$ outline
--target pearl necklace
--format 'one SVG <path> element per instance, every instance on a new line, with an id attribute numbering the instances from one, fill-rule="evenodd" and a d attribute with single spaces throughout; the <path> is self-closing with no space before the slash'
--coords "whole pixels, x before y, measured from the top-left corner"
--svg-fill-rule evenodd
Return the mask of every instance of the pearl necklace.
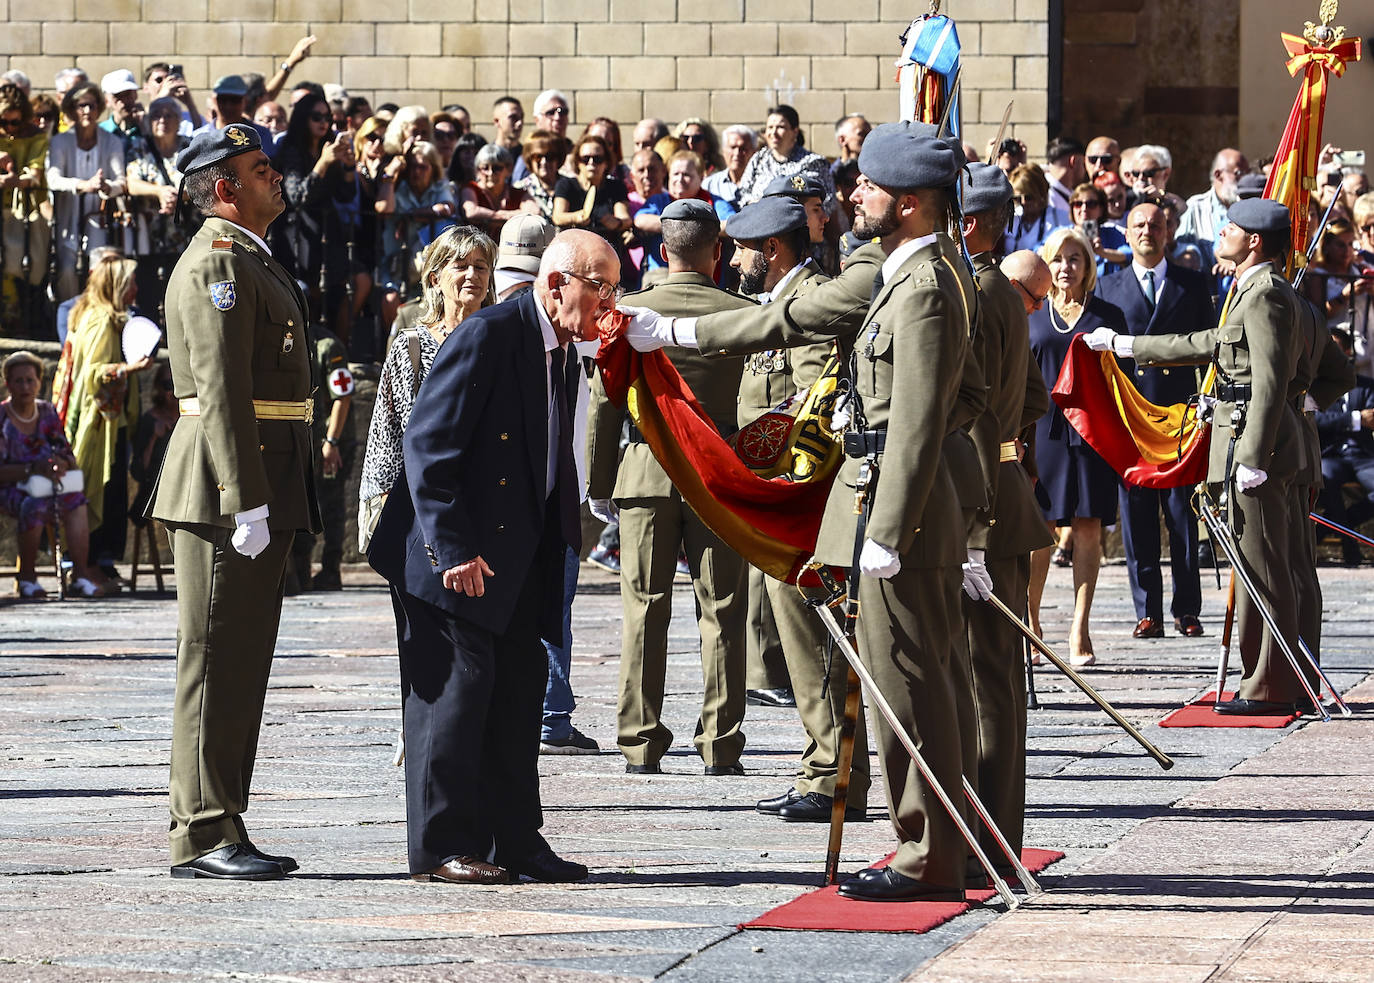
<path id="1" fill-rule="evenodd" d="M 32 414 L 27 417 L 21 416 L 15 408 L 12 402 L 7 408 L 10 415 L 18 422 L 25 424 L 33 423 L 37 419 L 39 414 L 36 402 Z"/>
<path id="2" fill-rule="evenodd" d="M 1076 302 L 1079 309 L 1079 316 L 1075 320 L 1075 325 L 1069 325 L 1063 314 L 1059 313 L 1053 301 L 1050 301 L 1050 319 L 1051 325 L 1058 334 L 1067 334 L 1071 332 L 1075 329 L 1077 321 L 1081 318 L 1085 305 L 1080 302 Z M 1058 315 L 1060 322 L 1065 325 L 1062 329 L 1054 323 L 1056 315 Z"/>

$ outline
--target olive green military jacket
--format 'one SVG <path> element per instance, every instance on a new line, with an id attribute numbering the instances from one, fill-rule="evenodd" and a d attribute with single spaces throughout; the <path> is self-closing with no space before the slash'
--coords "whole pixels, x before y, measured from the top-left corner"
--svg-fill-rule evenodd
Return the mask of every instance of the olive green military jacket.
<path id="1" fill-rule="evenodd" d="M 1326 409 L 1354 386 L 1356 381 L 1353 363 L 1343 353 L 1327 329 L 1325 316 L 1308 298 L 1298 295 L 1298 304 L 1301 342 L 1296 373 L 1290 388 L 1302 442 L 1302 460 L 1296 480 L 1299 484 L 1311 486 L 1321 484 L 1321 443 L 1313 413 L 1306 410 L 1306 397 L 1310 397 L 1320 411 Z"/>
<path id="2" fill-rule="evenodd" d="M 1138 336 L 1133 340 L 1135 360 L 1148 364 L 1198 364 L 1215 360 L 1222 381 L 1251 386 L 1243 427 L 1235 439 L 1233 462 L 1266 472 L 1270 479 L 1294 477 L 1301 463 L 1301 441 L 1295 413 L 1291 410 L 1290 385 L 1296 373 L 1301 342 L 1297 296 L 1283 276 L 1271 267 L 1252 274 L 1232 298 L 1226 318 L 1218 327 L 1184 334 Z M 1220 400 L 1214 408 L 1208 479 L 1216 484 L 1228 480 L 1227 460 L 1233 434 L 1230 422 L 1235 403 Z"/>
<path id="3" fill-rule="evenodd" d="M 873 494 L 866 536 L 902 554 L 904 565 L 921 568 L 957 565 L 965 559 L 966 544 L 958 497 L 941 451 L 957 399 L 969 343 L 969 329 L 957 276 L 943 259 L 938 241 L 917 249 L 882 287 L 873 302 L 855 340 L 857 369 L 854 384 L 868 428 L 885 430 L 885 451 L 878 456 L 879 477 Z M 846 456 L 831 491 L 818 540 L 816 556 L 825 563 L 847 565 L 852 562 L 856 532 L 854 497 L 862 461 Z"/>
<path id="4" fill-rule="evenodd" d="M 990 252 L 973 257 L 982 303 L 979 329 L 975 334 L 975 347 L 980 354 L 989 391 L 986 409 L 971 429 L 989 482 L 991 525 L 986 546 L 988 558 L 1001 559 L 1020 555 L 1052 544 L 1027 475 L 1019 460 L 1001 462 L 1000 445 L 1011 441 L 1048 408 L 1048 398 L 1038 366 L 1030 356 L 1027 320 L 1023 303 L 1015 288 L 1000 270 Z M 1038 383 L 1038 393 L 1027 393 L 1027 380 L 1032 376 Z M 1026 412 L 1030 401 L 1044 405 L 1032 417 Z"/>
<path id="5" fill-rule="evenodd" d="M 258 420 L 253 400 L 304 402 L 311 398 L 310 348 L 306 333 L 307 307 L 298 286 L 281 265 L 236 225 L 213 216 L 207 220 L 178 261 L 168 284 L 166 306 L 169 354 L 177 399 L 197 399 L 200 414 L 182 416 L 173 430 L 147 514 L 165 521 L 234 527 L 233 514 L 268 504 L 272 530 L 320 528 L 312 476 L 312 437 L 305 421 Z"/>
<path id="6" fill-rule="evenodd" d="M 622 499 L 668 497 L 674 490 L 670 479 L 645 443 L 632 440 L 617 468 L 619 441 L 626 410 L 609 403 L 599 376 L 594 381 L 588 421 L 588 497 Z M 737 403 L 744 363 L 744 358 L 710 358 L 689 349 L 671 348 L 664 351 L 721 434 L 728 436 L 736 430 Z M 710 278 L 699 273 L 671 273 L 651 287 L 626 295 L 626 304 L 648 308 L 667 316 L 695 316 L 717 311 L 759 306 L 753 300 L 719 288 Z"/>
<path id="7" fill-rule="evenodd" d="M 745 359 L 738 401 L 737 425 L 743 427 L 757 419 L 797 392 L 808 388 L 817 380 L 834 349 L 833 342 L 819 342 L 814 344 L 792 349 L 781 349 L 755 353 Z M 783 303 L 790 297 L 806 295 L 831 279 L 809 263 L 788 282 L 771 303 Z"/>

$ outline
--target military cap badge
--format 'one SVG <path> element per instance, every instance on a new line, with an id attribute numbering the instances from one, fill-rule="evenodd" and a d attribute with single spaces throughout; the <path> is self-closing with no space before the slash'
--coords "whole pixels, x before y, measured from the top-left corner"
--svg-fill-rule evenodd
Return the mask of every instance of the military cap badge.
<path id="1" fill-rule="evenodd" d="M 225 129 L 225 136 L 237 146 L 241 147 L 246 146 L 252 138 L 240 127 L 232 125 Z"/>

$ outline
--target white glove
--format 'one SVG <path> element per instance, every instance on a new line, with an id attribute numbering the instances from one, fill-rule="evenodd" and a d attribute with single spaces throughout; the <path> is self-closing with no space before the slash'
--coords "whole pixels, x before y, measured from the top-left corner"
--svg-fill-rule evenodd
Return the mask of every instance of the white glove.
<path id="1" fill-rule="evenodd" d="M 901 560 L 896 552 L 871 539 L 865 539 L 859 558 L 860 572 L 866 576 L 889 579 L 901 570 Z"/>
<path id="2" fill-rule="evenodd" d="M 250 559 L 254 559 L 266 549 L 270 540 L 270 532 L 267 521 L 269 513 L 267 504 L 255 509 L 234 514 L 236 528 L 231 537 L 231 543 L 237 552 Z"/>
<path id="3" fill-rule="evenodd" d="M 1215 410 L 1218 400 L 1206 393 L 1199 393 L 1197 401 L 1197 413 L 1199 420 L 1208 421 L 1212 420 L 1215 414 Z"/>
<path id="4" fill-rule="evenodd" d="M 1267 472 L 1241 464 L 1237 464 L 1235 474 L 1236 485 L 1240 491 L 1247 491 L 1257 487 L 1267 480 Z"/>
<path id="5" fill-rule="evenodd" d="M 847 427 L 850 419 L 849 403 L 851 398 L 849 392 L 842 392 L 835 402 L 831 415 L 830 428 L 832 433 L 838 434 Z"/>
<path id="6" fill-rule="evenodd" d="M 646 308 L 630 306 L 619 306 L 618 310 L 631 315 L 632 319 L 625 328 L 623 337 L 636 351 L 649 352 L 674 344 L 672 330 L 673 318 L 662 316 L 655 312 Z"/>
<path id="7" fill-rule="evenodd" d="M 981 549 L 969 549 L 967 553 L 968 561 L 963 566 L 963 589 L 972 600 L 988 600 L 993 594 L 993 582 L 985 564 L 985 551 Z"/>
<path id="8" fill-rule="evenodd" d="M 619 510 L 611 499 L 602 499 L 588 498 L 588 505 L 593 516 L 604 523 L 610 523 L 618 521 Z"/>
<path id="9" fill-rule="evenodd" d="M 1113 349 L 1117 333 L 1106 327 L 1100 327 L 1083 336 L 1085 343 L 1092 351 L 1107 351 Z"/>

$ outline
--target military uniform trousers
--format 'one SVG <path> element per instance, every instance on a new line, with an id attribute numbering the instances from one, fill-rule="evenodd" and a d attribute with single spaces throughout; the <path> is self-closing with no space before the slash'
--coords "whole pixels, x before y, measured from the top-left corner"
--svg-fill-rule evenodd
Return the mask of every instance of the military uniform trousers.
<path id="1" fill-rule="evenodd" d="M 789 688 L 792 684 L 789 678 L 787 664 L 766 585 L 769 578 L 758 568 L 749 565 L 747 574 L 748 607 L 746 625 L 746 641 L 747 663 L 746 683 L 749 690 Z"/>
<path id="2" fill-rule="evenodd" d="M 765 576 L 767 596 L 774 614 L 801 721 L 808 739 L 793 788 L 802 795 L 813 792 L 834 797 L 847 679 L 847 661 L 837 649 L 830 660 L 827 685 L 827 654 L 830 638 L 816 613 L 803 599 L 795 587 Z M 862 704 L 857 721 L 848 797 L 850 806 L 864 806 L 870 785 L 868 744 Z"/>
<path id="3" fill-rule="evenodd" d="M 746 742 L 741 728 L 745 709 L 745 621 L 747 609 L 745 562 L 717 537 L 675 491 L 667 497 L 619 499 L 621 547 L 621 592 L 624 609 L 618 704 L 618 743 L 629 764 L 656 764 L 671 746 L 673 734 L 661 719 L 667 660 L 667 639 L 679 545 L 684 547 L 692 574 L 700 628 L 703 700 L 693 742 L 706 765 L 726 766 L 736 764 Z"/>
<path id="4" fill-rule="evenodd" d="M 170 844 L 172 864 L 181 864 L 248 838 L 241 817 L 247 807 L 265 696 L 280 616 L 285 568 L 294 531 L 273 529 L 267 548 L 253 560 L 238 553 L 230 543 L 231 529 L 197 524 L 168 524 L 178 589 L 178 639 L 170 782 Z"/>
<path id="5" fill-rule="evenodd" d="M 1289 507 L 1290 527 L 1290 565 L 1297 597 L 1298 613 L 1298 633 L 1316 657 L 1320 659 L 1323 597 L 1316 569 L 1316 553 L 1317 543 L 1316 526 L 1309 517 L 1313 507 L 1316 490 L 1308 480 L 1294 480 Z M 1320 680 L 1315 671 L 1306 666 L 1305 659 L 1298 652 L 1300 661 L 1315 689 Z"/>
<path id="6" fill-rule="evenodd" d="M 964 595 L 962 601 L 973 674 L 978 756 L 974 767 L 965 764 L 966 771 L 976 771 L 978 794 L 1013 849 L 1019 852 L 1023 844 L 1025 789 L 1026 699 L 1023 636 L 988 602 L 973 600 Z M 985 561 L 997 595 L 1024 622 L 1027 615 L 1030 562 L 1028 554 Z M 969 825 L 979 830 L 981 844 L 996 863 L 1005 864 L 1001 851 L 990 834 L 974 816 Z"/>
<path id="7" fill-rule="evenodd" d="M 953 680 L 953 638 L 962 628 L 958 616 L 962 576 L 958 566 L 924 568 L 904 567 L 890 579 L 863 577 L 860 581 L 860 614 L 857 627 L 860 655 L 878 687 L 957 808 L 962 800 L 962 766 Z M 890 813 L 900 845 L 890 865 L 900 873 L 941 887 L 963 889 L 966 846 L 958 829 L 885 719 L 875 712 L 874 725 Z"/>
<path id="8" fill-rule="evenodd" d="M 1292 556 L 1294 491 L 1291 477 L 1272 476 L 1256 488 L 1232 495 L 1231 522 L 1243 558 L 1255 582 L 1262 602 L 1270 611 L 1284 637 L 1297 653 L 1298 621 L 1298 594 L 1292 567 L 1296 558 Z M 1237 644 L 1243 668 L 1238 698 L 1278 702 L 1295 702 L 1303 691 L 1283 652 L 1265 624 L 1248 591 L 1237 584 L 1235 614 Z M 1219 491 L 1213 488 L 1213 497 L 1219 497 Z"/>

